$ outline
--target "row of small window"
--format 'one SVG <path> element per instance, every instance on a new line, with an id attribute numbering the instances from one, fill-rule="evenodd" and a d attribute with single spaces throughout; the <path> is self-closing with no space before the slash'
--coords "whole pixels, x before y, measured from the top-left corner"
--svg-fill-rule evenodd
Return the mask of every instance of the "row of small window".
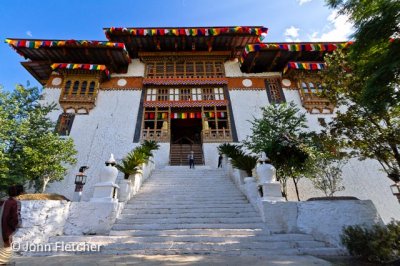
<path id="1" fill-rule="evenodd" d="M 206 100 L 225 100 L 224 93 L 224 88 L 182 88 L 156 89 L 152 89 L 148 88 L 146 92 L 146 101 L 186 101 L 191 100 L 195 101 Z"/>
<path id="2" fill-rule="evenodd" d="M 90 95 L 90 96 L 94 94 L 95 90 L 96 82 L 91 80 L 90 84 L 88 81 L 83 81 L 81 82 L 77 80 L 72 83 L 72 82 L 73 81 L 70 80 L 66 81 L 65 86 L 64 95 L 71 95 L 75 96 L 77 95 L 81 96 Z"/>
<path id="3" fill-rule="evenodd" d="M 224 73 L 223 62 L 217 61 L 195 61 L 173 62 L 168 62 L 163 61 L 159 62 L 151 62 L 146 65 L 146 77 L 190 77 L 197 76 L 195 77 L 214 76 L 223 76 Z"/>

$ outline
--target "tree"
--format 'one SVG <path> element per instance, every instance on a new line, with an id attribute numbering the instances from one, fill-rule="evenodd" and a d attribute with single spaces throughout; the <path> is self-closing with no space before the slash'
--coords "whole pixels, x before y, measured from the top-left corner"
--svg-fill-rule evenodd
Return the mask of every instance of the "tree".
<path id="1" fill-rule="evenodd" d="M 377 160 L 381 165 L 389 178 L 396 182 L 400 181 L 400 123 L 399 119 L 400 111 L 400 52 L 399 34 L 400 30 L 400 2 L 395 0 L 376 0 L 372 1 L 350 0 L 327 0 L 329 6 L 339 9 L 340 13 L 348 15 L 350 19 L 354 24 L 356 29 L 354 36 L 355 42 L 345 53 L 340 51 L 325 57 L 328 67 L 322 74 L 326 90 L 325 94 L 333 101 L 345 107 L 338 113 L 336 118 L 327 126 L 326 131 L 331 133 L 333 137 L 343 142 L 347 148 L 353 151 L 353 155 L 359 156 L 360 160 L 368 158 Z"/>
<path id="2" fill-rule="evenodd" d="M 356 30 L 353 36 L 355 40 L 354 44 L 350 48 L 346 56 L 347 60 L 352 63 L 351 68 L 353 74 L 358 77 L 360 91 L 358 102 L 374 113 L 386 112 L 387 108 L 398 105 L 400 98 L 399 82 L 400 74 L 400 44 L 399 40 L 400 24 L 400 1 L 396 0 L 373 0 L 369 1 L 359 0 L 326 0 L 330 7 L 339 9 L 339 13 L 348 16 L 351 22 L 353 22 Z"/>
<path id="3" fill-rule="evenodd" d="M 325 59 L 329 67 L 322 75 L 326 89 L 325 95 L 343 107 L 337 112 L 336 116 L 331 122 L 327 124 L 323 133 L 329 134 L 339 142 L 343 143 L 344 147 L 350 150 L 352 155 L 357 157 L 362 160 L 368 158 L 377 160 L 381 165 L 388 176 L 394 181 L 400 181 L 400 104 L 388 103 L 385 108 L 378 112 L 363 103 L 364 85 L 365 80 L 351 69 L 357 68 L 356 62 L 350 61 L 348 57 L 342 52 L 337 52 L 330 56 L 326 56 Z"/>
<path id="4" fill-rule="evenodd" d="M 333 197 L 334 193 L 345 189 L 345 187 L 341 185 L 342 177 L 341 178 L 342 169 L 344 162 L 339 160 L 339 161 L 328 158 L 321 158 L 316 161 L 315 165 L 314 165 L 316 169 L 314 177 L 311 180 L 315 188 L 322 191 L 328 197 Z"/>
<path id="5" fill-rule="evenodd" d="M 28 88 L 18 85 L 12 93 L 8 92 L 0 91 L 0 99 L 1 103 L 0 114 L 1 122 L 0 130 L 1 156 L 6 157 L 0 170 L 1 181 L 0 190 L 4 191 L 7 186 L 11 184 L 28 182 L 33 185 L 36 191 L 44 192 L 47 185 L 50 182 L 63 179 L 67 169 L 68 164 L 72 164 L 76 163 L 75 155 L 76 151 L 74 147 L 72 139 L 66 138 L 62 140 L 54 130 L 54 125 L 48 117 L 48 114 L 55 109 L 55 105 L 43 105 L 39 103 L 40 95 L 40 91 L 37 87 Z"/>
<path id="6" fill-rule="evenodd" d="M 287 181 L 290 177 L 294 183 L 298 200 L 300 200 L 298 186 L 298 182 L 300 178 L 309 173 L 311 169 L 309 164 L 311 157 L 313 148 L 310 144 L 310 134 L 306 132 L 307 128 L 305 114 L 299 113 L 299 109 L 293 103 L 285 104 L 273 104 L 261 109 L 263 113 L 262 118 L 251 121 L 252 125 L 252 134 L 244 141 L 244 145 L 249 149 L 256 153 L 264 152 L 269 156 L 272 163 L 277 170 L 277 176 L 282 185 L 283 194 L 287 199 Z"/>

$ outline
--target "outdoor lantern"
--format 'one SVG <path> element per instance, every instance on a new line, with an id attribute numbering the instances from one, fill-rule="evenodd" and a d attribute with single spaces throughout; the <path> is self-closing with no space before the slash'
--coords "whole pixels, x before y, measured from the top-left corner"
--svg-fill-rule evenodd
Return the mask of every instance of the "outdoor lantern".
<path id="1" fill-rule="evenodd" d="M 75 183 L 76 187 L 75 191 L 77 192 L 82 191 L 84 185 L 85 185 L 87 178 L 87 177 L 84 173 L 80 172 L 76 175 L 75 179 Z"/>
<path id="2" fill-rule="evenodd" d="M 86 169 L 90 168 L 86 166 L 82 166 L 81 168 L 80 166 L 79 172 L 75 177 L 75 186 L 74 201 L 78 201 L 78 203 L 81 199 L 82 192 L 83 190 L 83 186 L 86 184 L 87 178 L 86 174 L 84 173 Z"/>
<path id="3" fill-rule="evenodd" d="M 393 195 L 396 196 L 400 203 L 400 182 L 398 182 L 390 186 L 391 190 Z"/>

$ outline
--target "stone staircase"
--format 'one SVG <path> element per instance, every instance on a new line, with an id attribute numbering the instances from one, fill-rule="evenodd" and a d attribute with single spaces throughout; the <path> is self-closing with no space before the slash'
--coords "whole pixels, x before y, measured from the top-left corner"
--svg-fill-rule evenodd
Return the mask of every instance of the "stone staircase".
<path id="1" fill-rule="evenodd" d="M 120 217 L 113 226 L 109 236 L 64 236 L 52 237 L 50 241 L 78 242 L 83 241 L 102 245 L 101 254 L 149 254 L 153 255 L 190 254 L 214 254 L 232 256 L 295 255 L 305 254 L 318 255 L 338 255 L 342 250 L 328 246 L 323 242 L 315 241 L 311 235 L 301 234 L 270 234 L 258 214 L 247 200 L 239 191 L 223 170 L 212 170 L 200 165 L 194 170 L 185 167 L 170 166 L 162 170 L 156 170 L 144 185 L 138 194 L 127 203 Z"/>

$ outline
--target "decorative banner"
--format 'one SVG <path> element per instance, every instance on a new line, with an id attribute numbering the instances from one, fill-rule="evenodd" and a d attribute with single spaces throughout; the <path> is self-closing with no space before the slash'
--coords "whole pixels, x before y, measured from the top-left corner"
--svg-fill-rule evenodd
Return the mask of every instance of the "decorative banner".
<path id="1" fill-rule="evenodd" d="M 168 113 L 164 112 L 162 113 L 158 113 L 157 115 L 157 119 L 167 119 L 168 117 Z"/>
<path id="2" fill-rule="evenodd" d="M 61 63 L 55 63 L 51 65 L 52 70 L 63 69 L 79 69 L 97 71 L 104 71 L 106 75 L 109 79 L 110 75 L 110 73 L 106 66 L 105 65 L 87 64 L 79 64 Z"/>
<path id="3" fill-rule="evenodd" d="M 290 69 L 309 70 L 321 70 L 326 68 L 326 64 L 322 62 L 288 62 L 288 63 L 285 68 L 284 67 L 283 73 L 285 73 Z"/>
<path id="4" fill-rule="evenodd" d="M 316 51 L 331 52 L 335 50 L 340 49 L 346 48 L 354 43 L 350 41 L 349 42 L 339 43 L 284 43 L 278 44 L 280 43 L 268 43 L 250 44 L 246 45 L 241 58 L 242 63 L 249 53 L 258 51 L 267 50 L 284 50 L 293 52 L 306 51 Z"/>
<path id="5" fill-rule="evenodd" d="M 201 112 L 191 112 L 189 113 L 171 113 L 171 119 L 192 119 L 196 118 L 201 119 Z"/>
<path id="6" fill-rule="evenodd" d="M 134 28 L 130 28 L 112 27 L 105 30 L 106 38 L 111 39 L 110 35 L 115 34 L 119 34 L 137 36 L 214 36 L 226 34 L 249 34 L 253 35 L 260 36 L 260 41 L 263 39 L 268 31 L 268 29 L 264 27 L 252 27 L 239 26 L 235 27 L 228 27 L 206 28 L 173 28 L 159 29 L 161 28 L 154 29 Z"/>
<path id="7" fill-rule="evenodd" d="M 124 43 L 109 42 L 103 41 L 76 40 L 33 40 L 11 39 L 6 39 L 5 42 L 11 46 L 17 48 L 22 47 L 35 49 L 45 47 L 74 47 L 78 46 L 87 47 L 106 47 L 126 49 Z"/>

